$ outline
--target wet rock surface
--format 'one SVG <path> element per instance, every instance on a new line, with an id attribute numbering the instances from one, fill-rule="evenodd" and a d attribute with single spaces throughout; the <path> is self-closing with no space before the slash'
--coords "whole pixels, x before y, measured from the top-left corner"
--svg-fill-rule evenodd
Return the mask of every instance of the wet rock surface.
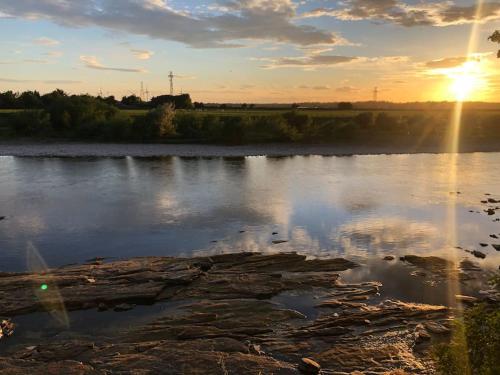
<path id="1" fill-rule="evenodd" d="M 71 266 L 53 270 L 44 274 L 10 274 L 0 277 L 0 316 L 14 316 L 35 311 L 60 308 L 71 310 L 107 308 L 110 315 L 119 305 L 150 304 L 162 301 L 175 301 L 175 308 L 167 309 L 147 322 L 135 323 L 107 336 L 77 334 L 44 341 L 34 346 L 12 347 L 0 356 L 0 372 L 7 374 L 42 373 L 88 374 L 130 373 L 141 374 L 280 374 L 319 373 L 340 374 L 356 372 L 381 375 L 398 369 L 414 374 L 431 374 L 434 370 L 427 351 L 431 336 L 448 334 L 450 312 L 446 307 L 411 303 L 384 299 L 379 295 L 384 286 L 376 282 L 344 284 L 336 272 L 355 267 L 354 263 L 344 259 L 308 260 L 297 254 L 268 255 L 242 253 L 200 258 L 141 258 L 96 265 Z M 283 292 L 306 291 L 314 296 L 316 315 L 311 317 L 278 303 L 274 298 Z M 49 287 L 43 293 L 37 286 L 45 282 Z M 409 257 L 408 262 L 423 264 L 415 258 Z M 441 261 L 432 260 L 431 271 Z M 91 284 L 86 278 L 95 279 Z"/>

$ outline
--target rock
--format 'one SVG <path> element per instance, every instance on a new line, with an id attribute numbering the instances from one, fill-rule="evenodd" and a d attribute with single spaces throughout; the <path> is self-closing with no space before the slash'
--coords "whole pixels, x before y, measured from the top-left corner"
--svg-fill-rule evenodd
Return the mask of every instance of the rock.
<path id="1" fill-rule="evenodd" d="M 451 330 L 443 325 L 437 322 L 433 321 L 429 321 L 424 323 L 425 328 L 430 332 L 434 334 L 442 334 L 449 333 Z"/>
<path id="2" fill-rule="evenodd" d="M 109 308 L 106 304 L 102 303 L 99 303 L 98 306 L 98 311 L 107 311 Z"/>
<path id="3" fill-rule="evenodd" d="M 424 257 L 413 255 L 407 255 L 399 259 L 421 268 L 432 271 L 437 271 L 441 272 L 441 271 L 453 266 L 453 263 L 449 261 L 439 257 L 434 256 Z"/>
<path id="4" fill-rule="evenodd" d="M 496 204 L 494 203 L 500 203 L 500 200 L 496 200 L 492 198 L 488 198 L 487 202 L 490 203 Z"/>
<path id="5" fill-rule="evenodd" d="M 425 272 L 421 271 L 416 270 L 418 271 L 414 271 L 409 275 L 413 276 L 424 277 L 427 275 Z"/>
<path id="6" fill-rule="evenodd" d="M 288 242 L 288 240 L 273 240 L 272 243 L 275 244 L 279 244 Z"/>
<path id="7" fill-rule="evenodd" d="M 490 237 L 496 239 L 498 239 L 498 236 L 495 234 L 491 234 Z"/>
<path id="8" fill-rule="evenodd" d="M 464 270 L 465 271 L 480 271 L 481 269 L 478 264 L 471 261 L 467 259 L 465 259 L 460 262 L 460 269 Z"/>
<path id="9" fill-rule="evenodd" d="M 416 344 L 420 344 L 424 342 L 428 341 L 432 338 L 431 337 L 425 328 L 422 324 L 418 324 L 415 328 L 415 342 Z"/>
<path id="10" fill-rule="evenodd" d="M 4 338 L 6 338 L 12 336 L 14 332 L 15 326 L 16 325 L 9 320 L 8 319 L 0 321 L 0 340 Z"/>
<path id="11" fill-rule="evenodd" d="M 278 232 L 272 232 L 272 235 L 278 235 Z"/>
<path id="12" fill-rule="evenodd" d="M 240 230 L 239 233 L 245 233 L 245 230 Z"/>
<path id="13" fill-rule="evenodd" d="M 475 257 L 483 259 L 487 256 L 485 254 L 477 250 L 473 250 L 472 252 L 471 250 L 471 255 L 472 253 Z"/>
<path id="14" fill-rule="evenodd" d="M 486 247 L 489 245 L 485 243 L 480 243 L 480 246 L 482 247 Z"/>
<path id="15" fill-rule="evenodd" d="M 6 217 L 4 216 L 0 216 L 0 221 L 5 220 Z"/>
<path id="16" fill-rule="evenodd" d="M 299 364 L 298 368 L 301 373 L 308 375 L 315 375 L 320 373 L 321 367 L 317 362 L 309 358 L 302 358 Z"/>
<path id="17" fill-rule="evenodd" d="M 490 208 L 490 209 L 485 210 L 486 213 L 490 216 L 495 215 L 495 210 Z"/>
<path id="18" fill-rule="evenodd" d="M 390 255 L 389 256 L 385 256 L 383 259 L 387 261 L 391 261 L 395 259 L 395 257 Z"/>
<path id="19" fill-rule="evenodd" d="M 482 205 L 483 204 L 487 204 L 489 202 L 486 200 L 481 200 Z"/>
<path id="20" fill-rule="evenodd" d="M 477 302 L 478 300 L 476 297 L 463 295 L 455 295 L 456 300 L 463 303 L 469 304 L 473 304 Z"/>
<path id="21" fill-rule="evenodd" d="M 129 304 L 125 303 L 121 303 L 123 304 L 116 305 L 113 310 L 116 312 L 122 312 L 130 310 L 134 308 L 136 306 L 134 305 Z"/>
<path id="22" fill-rule="evenodd" d="M 500 251 L 500 244 L 492 244 L 492 246 L 496 251 Z"/>

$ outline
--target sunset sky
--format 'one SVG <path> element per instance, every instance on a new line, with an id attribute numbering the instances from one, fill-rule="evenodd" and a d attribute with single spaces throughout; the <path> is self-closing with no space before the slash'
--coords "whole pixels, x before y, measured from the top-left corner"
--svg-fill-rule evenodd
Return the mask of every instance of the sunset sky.
<path id="1" fill-rule="evenodd" d="M 469 100 L 500 101 L 500 61 L 496 57 L 497 46 L 486 39 L 496 29 L 500 29 L 500 1 L 366 0 L 329 1 L 325 0 L 201 0 L 0 0 L 0 91 L 36 89 L 42 92 L 60 88 L 71 93 L 84 93 L 122 96 L 139 93 L 141 80 L 152 96 L 169 92 L 168 73 L 174 71 L 176 92 L 189 92 L 195 101 L 214 102 L 245 102 L 252 103 L 350 100 L 354 101 L 371 100 L 374 87 L 380 88 L 379 99 L 399 102 L 460 99 Z M 478 23 L 471 42 L 470 38 L 474 23 Z"/>

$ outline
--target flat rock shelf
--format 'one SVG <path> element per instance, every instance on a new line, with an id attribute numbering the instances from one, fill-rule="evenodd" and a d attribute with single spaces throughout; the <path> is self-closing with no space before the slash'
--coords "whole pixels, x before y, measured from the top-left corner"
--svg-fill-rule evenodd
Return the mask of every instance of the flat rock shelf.
<path id="1" fill-rule="evenodd" d="M 346 259 L 309 260 L 304 256 L 293 253 L 266 255 L 255 253 L 237 253 L 207 257 L 189 258 L 146 257 L 110 262 L 96 260 L 88 264 L 68 266 L 39 273 L 0 273 L 0 317 L 16 325 L 16 316 L 48 310 L 55 314 L 75 310 L 107 310 L 124 311 L 137 305 L 149 305 L 174 300 L 176 308 L 167 310 L 147 323 L 130 321 L 128 327 L 112 334 L 91 336 L 80 334 L 67 335 L 28 346 L 22 345 L 9 346 L 0 356 L 0 373 L 5 374 L 44 373 L 89 374 L 293 374 L 303 373 L 349 374 L 357 371 L 366 374 L 432 374 L 434 370 L 428 351 L 429 341 L 433 335 L 449 334 L 450 310 L 443 306 L 417 304 L 380 298 L 382 285 L 376 281 L 356 284 L 344 284 L 338 272 L 359 266 Z M 308 316 L 280 303 L 277 297 L 289 293 L 313 295 L 314 316 Z"/>

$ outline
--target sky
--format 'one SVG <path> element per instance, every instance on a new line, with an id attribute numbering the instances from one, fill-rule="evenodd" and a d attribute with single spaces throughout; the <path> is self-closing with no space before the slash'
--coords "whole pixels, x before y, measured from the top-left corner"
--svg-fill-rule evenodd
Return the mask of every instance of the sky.
<path id="1" fill-rule="evenodd" d="M 371 100 L 376 86 L 379 100 L 399 102 L 456 100 L 500 101 L 500 59 L 496 58 L 497 45 L 486 39 L 500 27 L 500 0 L 452 0 L 446 1 L 424 0 L 201 0 L 0 0 L 0 91 L 10 90 L 21 91 L 35 89 L 44 93 L 60 88 L 68 92 L 122 96 L 141 93 L 141 81 L 148 97 L 169 93 L 169 71 L 174 72 L 174 93 L 190 93 L 194 102 L 269 103 L 359 101 Z"/>

